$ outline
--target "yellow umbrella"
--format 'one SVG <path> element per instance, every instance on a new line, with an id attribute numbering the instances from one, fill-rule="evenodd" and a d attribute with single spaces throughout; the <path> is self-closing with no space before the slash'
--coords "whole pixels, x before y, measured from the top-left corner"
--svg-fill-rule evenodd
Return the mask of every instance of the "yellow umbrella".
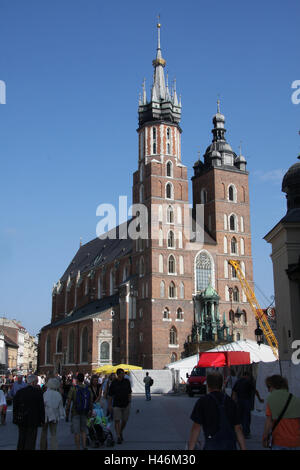
<path id="1" fill-rule="evenodd" d="M 106 365 L 100 367 L 95 370 L 95 374 L 96 373 L 108 374 L 114 372 L 114 366 L 110 364 Z"/>
<path id="2" fill-rule="evenodd" d="M 133 365 L 125 364 L 121 364 L 114 366 L 115 370 L 115 371 L 120 368 L 120 369 L 124 369 L 125 371 L 132 370 L 142 370 L 142 367 Z"/>

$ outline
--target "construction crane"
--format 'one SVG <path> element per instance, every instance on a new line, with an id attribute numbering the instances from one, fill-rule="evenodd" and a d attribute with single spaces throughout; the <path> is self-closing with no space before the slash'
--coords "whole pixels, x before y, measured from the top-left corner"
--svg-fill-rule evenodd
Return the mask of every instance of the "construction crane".
<path id="1" fill-rule="evenodd" d="M 278 342 L 270 326 L 268 321 L 261 308 L 258 302 L 254 293 L 246 279 L 242 270 L 241 270 L 239 261 L 230 259 L 228 263 L 235 268 L 236 273 L 238 277 L 244 292 L 256 318 L 264 334 L 264 335 L 276 358 L 279 359 L 278 352 Z"/>

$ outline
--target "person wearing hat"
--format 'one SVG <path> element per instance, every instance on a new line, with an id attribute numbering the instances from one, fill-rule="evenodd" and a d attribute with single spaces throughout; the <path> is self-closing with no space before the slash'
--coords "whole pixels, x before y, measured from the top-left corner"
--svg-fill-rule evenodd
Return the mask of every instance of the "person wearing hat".
<path id="1" fill-rule="evenodd" d="M 41 390 L 37 385 L 38 381 L 38 377 L 34 375 L 29 375 L 27 378 L 27 383 L 25 387 L 17 391 L 13 400 L 13 423 L 18 425 L 19 434 L 18 439 L 17 450 L 35 450 L 38 428 L 44 424 L 45 420 L 45 408 L 43 398 L 43 394 Z"/>
<path id="2" fill-rule="evenodd" d="M 47 389 L 43 395 L 43 397 L 45 408 L 45 422 L 42 428 L 40 443 L 40 450 L 47 450 L 47 440 L 48 428 L 50 431 L 51 439 L 50 446 L 51 450 L 58 450 L 57 435 L 57 424 L 60 419 L 65 419 L 65 413 L 63 405 L 63 401 L 61 393 L 59 391 L 60 385 L 60 381 L 56 378 L 50 378 L 46 385 Z"/>

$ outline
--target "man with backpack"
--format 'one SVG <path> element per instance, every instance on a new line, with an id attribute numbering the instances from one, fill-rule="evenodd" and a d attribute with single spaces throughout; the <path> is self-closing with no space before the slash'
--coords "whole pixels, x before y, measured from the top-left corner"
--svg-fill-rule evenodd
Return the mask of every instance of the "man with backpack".
<path id="1" fill-rule="evenodd" d="M 72 404 L 71 415 L 71 430 L 75 437 L 76 450 L 80 450 L 80 435 L 82 440 L 82 446 L 83 450 L 87 450 L 86 442 L 87 424 L 87 418 L 92 415 L 93 407 L 92 393 L 90 387 L 84 383 L 84 374 L 78 372 L 77 379 L 77 385 L 71 387 L 68 396 L 66 406 L 66 421 L 68 421 L 71 404 Z"/>
<path id="2" fill-rule="evenodd" d="M 193 423 L 190 434 L 188 445 L 188 450 L 194 450 L 202 427 L 205 435 L 205 442 L 203 450 L 236 450 L 236 443 L 237 441 L 241 450 L 246 450 L 245 442 L 239 417 L 236 403 L 228 396 L 222 392 L 223 378 L 219 372 L 212 372 L 207 375 L 207 382 L 208 394 L 201 397 L 195 404 L 191 417 Z"/>
<path id="3" fill-rule="evenodd" d="M 152 383 L 154 383 L 152 378 L 150 377 L 148 372 L 146 372 L 146 377 L 144 377 L 143 381 L 145 384 L 145 391 L 146 401 L 150 401 L 151 399 L 150 387 L 154 384 Z"/>

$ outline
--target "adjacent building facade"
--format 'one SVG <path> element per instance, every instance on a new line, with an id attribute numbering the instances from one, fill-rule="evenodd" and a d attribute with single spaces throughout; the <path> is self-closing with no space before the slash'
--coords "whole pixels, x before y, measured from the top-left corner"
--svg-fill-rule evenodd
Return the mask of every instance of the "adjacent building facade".
<path id="1" fill-rule="evenodd" d="M 182 107 L 175 86 L 170 89 L 164 73 L 165 63 L 160 44 L 160 25 L 158 25 L 158 40 L 156 57 L 153 62 L 154 74 L 150 96 L 147 97 L 145 83 L 139 100 L 138 147 L 137 169 L 133 175 L 132 199 L 134 206 L 132 219 L 110 231 L 107 238 L 97 238 L 80 247 L 67 269 L 52 289 L 52 321 L 41 330 L 39 341 L 39 372 L 90 371 L 106 363 L 131 363 L 146 368 L 161 369 L 167 364 L 200 349 L 205 349 L 207 344 L 248 338 L 253 339 L 256 324 L 235 272 L 228 263 L 229 258 L 238 259 L 249 284 L 253 286 L 248 176 L 245 157 L 235 153 L 226 139 L 225 118 L 219 107 L 213 118 L 212 140 L 205 153 L 194 165 L 192 208 L 189 212 L 189 202 L 187 168 L 181 156 L 181 130 L 180 123 Z"/>
<path id="2" fill-rule="evenodd" d="M 20 323 L 20 322 L 3 317 L 4 318 L 0 318 L 0 362 L 2 370 L 18 371 L 26 374 L 37 369 L 37 343 L 36 338 L 27 331 Z"/>
<path id="3" fill-rule="evenodd" d="M 290 360 L 293 353 L 300 345 L 293 346 L 293 342 L 300 339 L 300 318 L 299 314 L 300 308 L 300 162 L 297 162 L 289 168 L 282 181 L 282 191 L 286 193 L 287 203 L 287 213 L 264 238 L 269 243 L 273 246 L 271 255 L 273 266 L 275 298 L 276 306 L 277 338 L 279 345 L 279 356 L 281 360 Z"/>

